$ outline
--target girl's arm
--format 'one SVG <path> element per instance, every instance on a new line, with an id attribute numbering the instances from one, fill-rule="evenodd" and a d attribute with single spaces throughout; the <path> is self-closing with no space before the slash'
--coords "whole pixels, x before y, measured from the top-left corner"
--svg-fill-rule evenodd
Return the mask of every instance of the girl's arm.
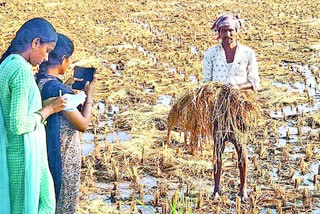
<path id="1" fill-rule="evenodd" d="M 84 104 L 81 112 L 77 109 L 72 110 L 74 111 L 63 111 L 64 116 L 65 116 L 75 129 L 76 129 L 83 132 L 88 128 L 90 121 L 91 114 L 93 101 L 93 95 L 95 88 L 96 79 L 94 79 L 91 83 L 87 82 L 87 83 L 84 90 L 87 96 L 87 98 Z"/>

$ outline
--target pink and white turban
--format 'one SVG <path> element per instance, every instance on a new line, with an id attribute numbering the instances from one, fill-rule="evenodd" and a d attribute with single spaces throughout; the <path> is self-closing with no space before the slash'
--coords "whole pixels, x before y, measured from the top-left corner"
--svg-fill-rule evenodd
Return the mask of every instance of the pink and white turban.
<path id="1" fill-rule="evenodd" d="M 219 32 L 219 29 L 224 26 L 229 26 L 235 28 L 238 32 L 238 28 L 239 29 L 245 30 L 244 29 L 238 15 L 234 16 L 227 14 L 223 14 L 225 15 L 221 15 L 214 23 L 211 29 L 215 31 L 215 32 Z"/>

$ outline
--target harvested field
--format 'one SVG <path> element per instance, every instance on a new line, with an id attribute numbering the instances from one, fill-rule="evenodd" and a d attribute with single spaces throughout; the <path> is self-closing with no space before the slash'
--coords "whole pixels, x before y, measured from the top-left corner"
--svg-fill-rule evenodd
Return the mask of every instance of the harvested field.
<path id="1" fill-rule="evenodd" d="M 320 81 L 320 5 L 318 1 L 286 1 L 282 0 L 240 1 L 188 1 L 148 0 L 138 1 L 90 0 L 21 1 L 9 0 L 0 2 L 0 54 L 5 51 L 18 28 L 28 19 L 39 16 L 48 19 L 58 31 L 72 38 L 76 47 L 71 67 L 65 78 L 73 74 L 72 68 L 77 65 L 97 67 L 98 84 L 95 96 L 95 107 L 89 131 L 82 135 L 83 160 L 81 194 L 77 213 L 249 213 L 320 213 L 319 177 L 320 173 L 319 153 L 320 139 L 319 97 Z M 172 129 L 170 145 L 167 145 L 167 118 L 173 104 L 187 91 L 198 87 L 202 78 L 202 60 L 204 51 L 217 42 L 210 28 L 216 17 L 226 11 L 240 14 L 247 32 L 241 34 L 240 42 L 251 47 L 256 51 L 261 79 L 261 87 L 256 96 L 265 114 L 270 116 L 258 122 L 254 140 L 248 144 L 249 165 L 248 176 L 249 203 L 241 203 L 237 195 L 239 183 L 239 173 L 236 165 L 237 157 L 232 144 L 228 144 L 223 157 L 223 172 L 221 180 L 222 196 L 216 200 L 210 199 L 214 187 L 213 174 L 213 146 L 209 143 L 204 144 L 202 150 L 192 155 L 184 145 L 184 134 Z"/>

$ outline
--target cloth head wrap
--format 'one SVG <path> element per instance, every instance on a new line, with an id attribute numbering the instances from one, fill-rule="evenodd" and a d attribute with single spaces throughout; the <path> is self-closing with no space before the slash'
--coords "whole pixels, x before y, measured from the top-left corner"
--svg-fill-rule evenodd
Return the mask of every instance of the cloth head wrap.
<path id="1" fill-rule="evenodd" d="M 224 26 L 229 26 L 236 29 L 238 32 L 238 28 L 239 29 L 245 30 L 244 29 L 238 15 L 234 16 L 227 14 L 223 14 L 225 15 L 221 15 L 214 23 L 211 29 L 216 32 L 219 32 L 219 29 Z M 218 37 L 219 39 L 219 36 Z"/>

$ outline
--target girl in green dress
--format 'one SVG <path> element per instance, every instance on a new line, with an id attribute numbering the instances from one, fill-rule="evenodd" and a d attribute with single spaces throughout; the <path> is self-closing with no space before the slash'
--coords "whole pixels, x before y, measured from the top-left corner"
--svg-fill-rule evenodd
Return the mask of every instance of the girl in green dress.
<path id="1" fill-rule="evenodd" d="M 55 213 L 55 199 L 53 181 L 48 166 L 45 133 L 43 122 L 49 116 L 64 109 L 66 105 L 66 100 L 62 97 L 58 97 L 45 107 L 42 108 L 40 93 L 32 73 L 31 65 L 38 65 L 47 60 L 49 52 L 54 49 L 57 39 L 57 35 L 55 30 L 49 22 L 41 18 L 35 18 L 26 22 L 17 32 L 8 49 L 2 56 L 0 60 L 0 139 L 0 197 L 5 200 L 0 200 L 0 213 L 26 214 L 47 213 Z"/>

